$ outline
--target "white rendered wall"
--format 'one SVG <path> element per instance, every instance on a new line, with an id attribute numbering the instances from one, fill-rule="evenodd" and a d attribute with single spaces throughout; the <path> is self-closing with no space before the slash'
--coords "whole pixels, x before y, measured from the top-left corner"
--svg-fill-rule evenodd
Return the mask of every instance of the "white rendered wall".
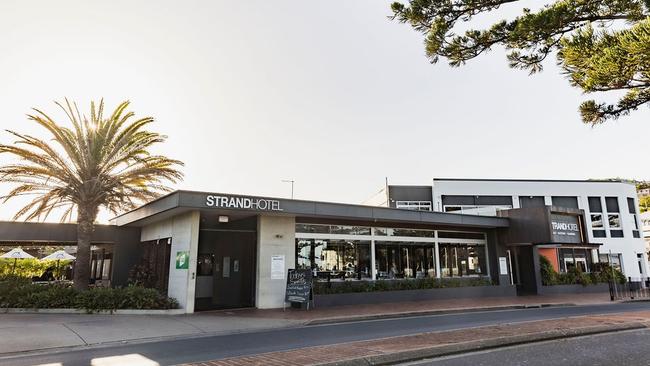
<path id="1" fill-rule="evenodd" d="M 261 215 L 258 219 L 258 229 L 256 295 L 256 307 L 260 309 L 275 308 L 282 308 L 284 305 L 284 300 L 286 285 L 286 274 L 288 269 L 295 268 L 295 217 L 265 216 Z M 271 257 L 275 255 L 284 255 L 285 261 L 284 275 L 282 279 L 271 279 Z"/>
<path id="2" fill-rule="evenodd" d="M 194 211 L 183 214 L 161 221 L 143 227 L 141 233 L 141 241 L 155 240 L 163 238 L 172 238 L 170 265 L 168 287 L 168 296 L 175 298 L 186 313 L 190 313 L 194 312 L 194 303 L 196 263 L 197 261 L 200 215 L 199 211 Z M 189 269 L 176 269 L 176 254 L 180 251 L 189 251 Z"/>
<path id="3" fill-rule="evenodd" d="M 433 211 L 443 211 L 442 202 L 442 195 L 495 195 L 512 196 L 514 209 L 519 207 L 519 196 L 544 196 L 546 204 L 550 204 L 552 196 L 573 196 L 578 197 L 578 206 L 585 211 L 587 231 L 590 242 L 603 244 L 599 249 L 601 254 L 611 253 L 621 253 L 623 257 L 623 265 L 626 276 L 633 277 L 649 276 L 645 241 L 641 238 L 634 238 L 632 232 L 636 229 L 633 215 L 628 212 L 627 197 L 634 198 L 638 212 L 638 201 L 636 188 L 633 184 L 618 182 L 544 181 L 521 181 L 439 180 L 433 180 Z M 601 202 L 603 214 L 607 213 L 604 197 L 617 197 L 621 222 L 621 228 L 624 233 L 624 238 L 614 238 L 610 237 L 608 222 L 604 220 L 606 238 L 594 238 L 593 236 L 589 212 L 588 197 L 602 197 Z M 640 273 L 637 258 L 638 253 L 642 253 L 644 273 Z"/>

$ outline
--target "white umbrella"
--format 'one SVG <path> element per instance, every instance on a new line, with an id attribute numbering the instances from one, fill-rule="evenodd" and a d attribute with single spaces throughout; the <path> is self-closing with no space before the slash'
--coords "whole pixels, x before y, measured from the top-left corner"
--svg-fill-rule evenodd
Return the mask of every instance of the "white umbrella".
<path id="1" fill-rule="evenodd" d="M 60 260 L 75 260 L 76 258 L 63 250 L 59 250 L 41 259 L 42 260 L 56 260 L 56 269 L 58 273 L 59 264 Z"/>
<path id="2" fill-rule="evenodd" d="M 0 255 L 0 258 L 14 259 L 14 264 L 12 270 L 12 275 L 13 275 L 16 265 L 18 259 L 25 259 L 34 258 L 33 256 L 27 253 L 20 248 L 15 248 L 10 251 L 2 255 Z"/>
<path id="3" fill-rule="evenodd" d="M 69 254 L 63 250 L 59 250 L 41 259 L 42 260 L 72 260 L 76 259 L 75 257 Z"/>

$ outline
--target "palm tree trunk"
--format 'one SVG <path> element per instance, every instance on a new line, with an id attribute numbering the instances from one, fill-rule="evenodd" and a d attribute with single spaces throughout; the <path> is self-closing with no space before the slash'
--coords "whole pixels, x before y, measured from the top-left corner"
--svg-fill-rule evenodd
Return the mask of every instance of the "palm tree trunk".
<path id="1" fill-rule="evenodd" d="M 88 290 L 90 275 L 91 247 L 91 240 L 98 209 L 96 206 L 88 205 L 78 205 L 77 232 L 77 248 L 74 278 L 74 288 L 78 290 Z"/>

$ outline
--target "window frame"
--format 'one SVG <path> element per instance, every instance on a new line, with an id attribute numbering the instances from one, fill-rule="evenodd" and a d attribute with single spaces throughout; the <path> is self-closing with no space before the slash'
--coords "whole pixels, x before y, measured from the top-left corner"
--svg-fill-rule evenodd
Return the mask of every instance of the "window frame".
<path id="1" fill-rule="evenodd" d="M 450 205 L 443 205 L 443 212 L 447 213 L 462 214 L 472 215 L 476 215 L 483 216 L 479 213 L 467 213 L 463 211 L 467 210 L 479 210 L 487 208 L 494 208 L 496 212 L 504 210 L 508 210 L 513 209 L 513 205 L 459 205 L 454 204 Z M 458 210 L 450 211 L 446 210 L 449 208 L 458 208 Z"/>
<path id="2" fill-rule="evenodd" d="M 611 212 L 613 213 L 608 212 L 607 214 L 608 218 L 608 225 L 610 230 L 619 230 L 623 229 L 623 226 L 621 220 L 621 214 L 618 212 Z M 618 222 L 614 227 L 612 224 L 612 217 L 615 216 L 618 218 Z"/>
<path id="3" fill-rule="evenodd" d="M 397 200 L 395 202 L 396 208 L 400 209 L 404 209 L 416 211 L 432 211 L 432 201 L 405 200 Z"/>

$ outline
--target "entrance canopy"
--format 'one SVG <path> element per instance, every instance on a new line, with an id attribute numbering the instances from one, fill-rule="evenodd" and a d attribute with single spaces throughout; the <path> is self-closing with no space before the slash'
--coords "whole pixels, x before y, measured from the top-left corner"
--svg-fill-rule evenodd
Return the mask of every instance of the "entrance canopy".
<path id="1" fill-rule="evenodd" d="M 499 212 L 500 216 L 508 218 L 511 226 L 506 230 L 499 230 L 500 241 L 506 246 L 514 246 L 529 245 L 551 247 L 573 247 L 596 248 L 602 244 L 590 243 L 588 237 L 585 225 L 584 210 L 549 206 L 525 208 L 507 210 Z"/>

